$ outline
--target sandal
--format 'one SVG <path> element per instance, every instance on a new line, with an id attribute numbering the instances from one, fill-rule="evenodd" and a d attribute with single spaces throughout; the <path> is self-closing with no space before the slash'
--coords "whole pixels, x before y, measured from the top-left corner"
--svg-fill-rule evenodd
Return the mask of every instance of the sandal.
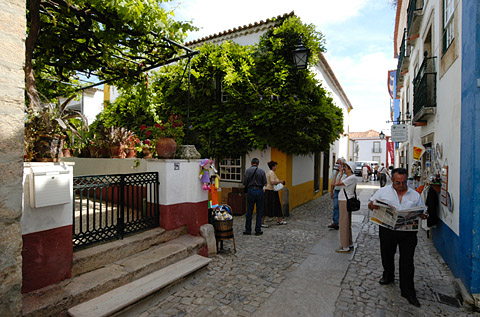
<path id="1" fill-rule="evenodd" d="M 269 225 L 265 224 L 261 224 L 261 227 L 264 228 L 269 228 Z"/>
<path id="2" fill-rule="evenodd" d="M 278 225 L 285 225 L 288 223 L 285 221 L 280 221 L 282 222 L 277 222 Z"/>

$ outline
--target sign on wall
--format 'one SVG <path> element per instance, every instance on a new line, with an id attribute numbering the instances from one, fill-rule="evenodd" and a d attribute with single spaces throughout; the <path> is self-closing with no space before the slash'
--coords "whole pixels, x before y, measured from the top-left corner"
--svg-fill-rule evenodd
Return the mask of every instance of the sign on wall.
<path id="1" fill-rule="evenodd" d="M 407 126 L 404 124 L 397 124 L 391 126 L 391 140 L 394 142 L 406 142 L 407 140 L 408 135 L 407 130 L 408 132 Z"/>

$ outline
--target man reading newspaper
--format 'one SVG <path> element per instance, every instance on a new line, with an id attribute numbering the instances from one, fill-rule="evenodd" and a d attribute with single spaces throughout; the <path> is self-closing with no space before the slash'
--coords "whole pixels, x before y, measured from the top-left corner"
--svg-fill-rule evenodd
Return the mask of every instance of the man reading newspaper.
<path id="1" fill-rule="evenodd" d="M 401 295 L 407 299 L 410 304 L 420 307 L 420 304 L 416 296 L 414 285 L 414 254 L 417 243 L 418 217 L 423 218 L 427 216 L 424 213 L 426 209 L 425 205 L 419 194 L 407 186 L 407 171 L 403 168 L 397 168 L 392 171 L 392 185 L 381 188 L 371 197 L 368 207 L 373 211 L 371 220 L 380 225 L 379 229 L 380 247 L 383 270 L 383 276 L 379 282 L 383 286 L 394 282 L 395 267 L 394 260 L 397 246 L 398 244 L 400 253 L 399 274 Z"/>

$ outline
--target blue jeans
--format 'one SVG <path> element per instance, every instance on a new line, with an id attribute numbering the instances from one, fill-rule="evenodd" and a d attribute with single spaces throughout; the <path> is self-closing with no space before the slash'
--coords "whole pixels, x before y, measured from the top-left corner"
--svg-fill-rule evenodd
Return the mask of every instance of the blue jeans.
<path id="1" fill-rule="evenodd" d="M 339 206 L 338 197 L 340 190 L 334 190 L 333 197 L 333 202 L 334 206 L 333 211 L 333 223 L 338 225 L 339 223 Z"/>
<path id="2" fill-rule="evenodd" d="M 262 188 L 252 187 L 248 189 L 247 198 L 247 208 L 245 228 L 245 232 L 251 233 L 252 229 L 252 220 L 254 205 L 256 205 L 256 215 L 255 232 L 261 232 L 261 221 L 263 216 L 264 200 L 264 193 Z"/>

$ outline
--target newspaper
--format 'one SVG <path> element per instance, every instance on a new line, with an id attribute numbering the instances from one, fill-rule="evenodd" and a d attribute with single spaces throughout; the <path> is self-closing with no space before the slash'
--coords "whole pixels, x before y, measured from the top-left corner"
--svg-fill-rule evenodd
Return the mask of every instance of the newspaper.
<path id="1" fill-rule="evenodd" d="M 407 209 L 403 210 L 398 210 L 393 206 L 384 201 L 377 199 L 374 203 L 374 205 L 379 206 L 379 209 L 374 209 L 370 219 L 373 222 L 381 226 L 385 227 L 389 229 L 403 231 L 418 231 L 420 224 L 419 225 L 420 220 L 419 216 L 426 213 L 426 207 L 420 206 Z"/>

